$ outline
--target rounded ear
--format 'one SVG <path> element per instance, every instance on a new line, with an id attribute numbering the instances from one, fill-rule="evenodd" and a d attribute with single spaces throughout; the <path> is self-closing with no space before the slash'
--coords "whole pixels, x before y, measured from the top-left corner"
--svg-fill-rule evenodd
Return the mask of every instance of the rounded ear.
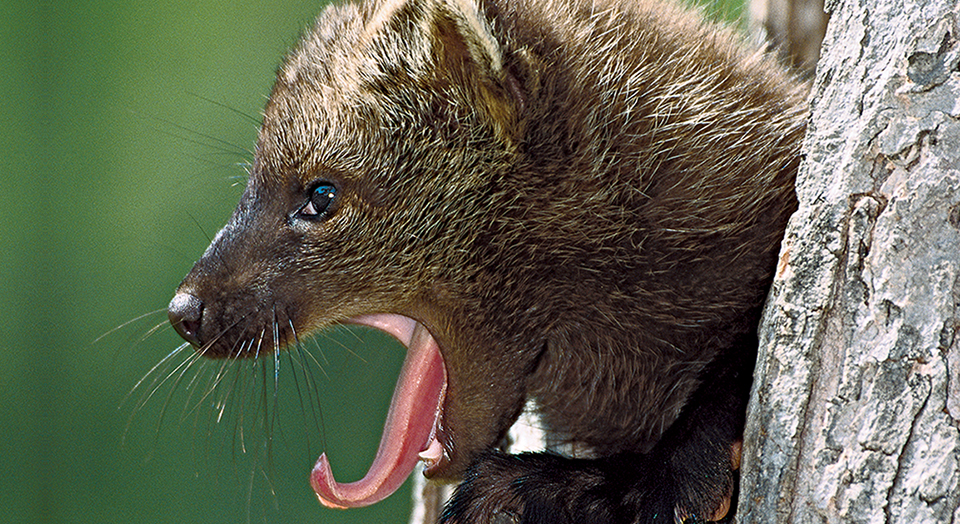
<path id="1" fill-rule="evenodd" d="M 456 28 L 455 33 L 444 35 L 445 43 L 454 48 L 460 45 L 464 46 L 475 64 L 482 66 L 485 71 L 493 77 L 500 78 L 504 75 L 504 69 L 501 45 L 493 34 L 487 20 L 480 11 L 480 7 L 475 0 L 439 0 L 437 6 L 448 11 Z"/>
<path id="2" fill-rule="evenodd" d="M 435 0 L 437 8 L 431 27 L 437 52 L 438 76 L 449 74 L 451 80 L 471 89 L 474 108 L 484 112 L 504 143 L 513 143 L 518 133 L 517 125 L 524 106 L 525 98 L 517 78 L 505 66 L 502 46 L 492 31 L 476 0 Z"/>
<path id="3" fill-rule="evenodd" d="M 517 135 L 517 123 L 524 106 L 526 97 L 518 80 L 505 65 L 504 47 L 495 35 L 478 0 L 387 0 L 371 17 L 366 25 L 361 43 L 382 42 L 375 48 L 383 67 L 395 70 L 401 64 L 406 73 L 423 78 L 435 78 L 446 84 L 458 86 L 468 97 L 473 110 L 488 117 L 489 122 L 505 142 L 512 143 Z"/>

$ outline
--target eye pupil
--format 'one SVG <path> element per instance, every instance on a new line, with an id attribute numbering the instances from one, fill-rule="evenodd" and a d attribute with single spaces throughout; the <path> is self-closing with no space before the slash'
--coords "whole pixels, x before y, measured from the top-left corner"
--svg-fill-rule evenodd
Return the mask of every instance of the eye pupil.
<path id="1" fill-rule="evenodd" d="M 324 214 L 331 206 L 336 196 L 337 192 L 336 187 L 330 184 L 321 184 L 314 188 L 310 195 L 309 201 L 300 211 L 301 215 L 308 217 L 316 217 Z"/>

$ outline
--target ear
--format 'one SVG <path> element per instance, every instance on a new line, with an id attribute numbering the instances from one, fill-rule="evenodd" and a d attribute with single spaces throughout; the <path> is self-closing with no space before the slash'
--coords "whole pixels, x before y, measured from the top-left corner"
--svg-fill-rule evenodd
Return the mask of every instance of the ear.
<path id="1" fill-rule="evenodd" d="M 504 46 L 494 34 L 478 0 L 433 0 L 437 7 L 430 26 L 434 38 L 436 58 L 441 69 L 459 77 L 453 77 L 469 85 L 471 77 L 474 81 L 474 101 L 484 108 L 502 137 L 509 142 L 517 131 L 516 126 L 525 104 L 525 95 L 514 73 L 505 63 Z"/>
<path id="2" fill-rule="evenodd" d="M 360 38 L 360 47 L 369 49 L 367 44 L 391 42 L 388 47 L 381 47 L 381 51 L 393 51 L 406 56 L 394 56 L 401 59 L 434 59 L 437 52 L 450 54 L 462 51 L 488 74 L 497 78 L 503 71 L 503 58 L 500 44 L 494 36 L 477 0 L 384 0 L 377 5 L 365 24 L 363 34 Z M 434 48 L 439 44 L 441 49 Z"/>
<path id="3" fill-rule="evenodd" d="M 516 133 L 516 123 L 524 106 L 525 96 L 519 83 L 506 64 L 504 43 L 498 40 L 478 0 L 387 0 L 368 21 L 362 41 L 379 42 L 377 53 L 381 55 L 384 74 L 402 69 L 407 74 L 421 79 L 431 78 L 443 83 L 460 87 L 474 110 L 486 115 L 497 132 L 509 141 Z"/>
<path id="4" fill-rule="evenodd" d="M 482 68 L 490 76 L 494 78 L 501 78 L 505 75 L 501 45 L 493 34 L 487 20 L 480 11 L 480 7 L 476 0 L 438 0 L 438 14 L 446 11 L 455 27 L 452 33 L 443 27 L 442 15 L 435 17 L 435 29 L 439 40 L 447 48 L 448 52 L 458 50 L 462 46 L 469 55 L 473 62 Z"/>

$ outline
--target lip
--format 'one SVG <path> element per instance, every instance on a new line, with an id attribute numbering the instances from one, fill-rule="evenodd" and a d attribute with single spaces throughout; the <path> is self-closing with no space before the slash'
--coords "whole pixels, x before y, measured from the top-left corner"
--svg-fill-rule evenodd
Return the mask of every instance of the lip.
<path id="1" fill-rule="evenodd" d="M 393 336 L 407 348 L 407 354 L 394 391 L 377 454 L 365 476 L 359 481 L 343 484 L 335 481 L 326 454 L 320 456 L 311 474 L 311 484 L 321 503 L 329 507 L 340 508 L 367 506 L 386 498 L 400 487 L 419 462 L 425 463 L 424 474 L 429 477 L 442 470 L 449 461 L 449 442 L 443 431 L 443 410 L 447 385 L 446 367 L 437 342 L 425 326 L 411 318 L 394 314 L 375 314 L 356 317 L 343 323 L 372 327 Z"/>

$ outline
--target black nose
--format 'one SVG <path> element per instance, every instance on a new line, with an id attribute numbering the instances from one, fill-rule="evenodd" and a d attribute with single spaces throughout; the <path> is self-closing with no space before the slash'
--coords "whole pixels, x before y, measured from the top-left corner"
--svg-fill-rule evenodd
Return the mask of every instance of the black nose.
<path id="1" fill-rule="evenodd" d="M 202 345 L 199 337 L 199 333 L 203 311 L 203 302 L 195 296 L 188 293 L 177 293 L 171 301 L 168 307 L 168 317 L 175 330 L 188 342 L 196 347 L 200 347 Z"/>

